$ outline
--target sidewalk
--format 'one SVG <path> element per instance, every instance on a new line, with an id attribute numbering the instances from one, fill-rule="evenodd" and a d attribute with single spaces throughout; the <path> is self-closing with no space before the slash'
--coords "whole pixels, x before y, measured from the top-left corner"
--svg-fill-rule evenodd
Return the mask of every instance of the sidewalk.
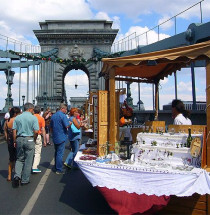
<path id="1" fill-rule="evenodd" d="M 0 191 L 1 189 L 0 198 L 0 214 L 21 214 L 33 194 L 40 186 L 43 188 L 38 198 L 31 207 L 31 214 L 58 214 L 62 215 L 69 214 L 91 214 L 95 215 L 98 214 L 116 214 L 109 206 L 103 197 L 97 189 L 93 187 L 85 177 L 80 170 L 71 170 L 65 169 L 65 175 L 57 175 L 51 170 L 52 166 L 50 164 L 54 155 L 54 147 L 52 146 L 43 147 L 42 152 L 42 156 L 40 165 L 41 173 L 31 175 L 30 184 L 16 189 L 12 188 L 11 183 L 6 181 L 7 173 L 8 157 L 7 144 L 0 141 Z M 49 174 L 46 183 L 40 183 L 41 178 L 46 175 L 47 171 Z M 68 145 L 67 143 L 64 158 L 65 159 L 69 152 Z"/>

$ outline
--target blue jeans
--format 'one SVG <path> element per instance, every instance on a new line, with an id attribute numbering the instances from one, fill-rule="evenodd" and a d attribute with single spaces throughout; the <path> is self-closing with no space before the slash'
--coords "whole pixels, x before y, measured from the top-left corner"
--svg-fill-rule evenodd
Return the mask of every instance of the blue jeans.
<path id="1" fill-rule="evenodd" d="M 24 183 L 28 183 L 30 179 L 31 172 L 33 159 L 34 155 L 35 144 L 34 139 L 33 137 L 18 137 L 16 141 L 17 143 L 17 158 L 15 166 L 15 173 L 14 177 L 18 177 L 21 178 L 21 182 Z"/>
<path id="2" fill-rule="evenodd" d="M 65 141 L 62 143 L 58 144 L 54 144 L 55 152 L 54 156 L 55 158 L 55 167 L 56 171 L 62 171 L 63 162 L 63 158 L 65 147 L 66 142 Z"/>
<path id="3" fill-rule="evenodd" d="M 75 139 L 77 140 L 71 141 L 70 142 L 72 150 L 68 155 L 65 162 L 66 163 L 69 165 L 71 165 L 72 163 L 73 160 L 73 167 L 74 166 L 76 167 L 77 165 L 74 161 L 74 157 L 75 157 L 79 149 L 79 144 L 80 140 L 79 139 Z"/>

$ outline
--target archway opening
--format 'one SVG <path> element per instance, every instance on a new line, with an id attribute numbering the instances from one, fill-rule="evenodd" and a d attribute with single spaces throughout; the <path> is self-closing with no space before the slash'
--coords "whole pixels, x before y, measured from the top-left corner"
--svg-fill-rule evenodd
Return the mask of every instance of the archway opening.
<path id="1" fill-rule="evenodd" d="M 69 110 L 72 107 L 76 107 L 81 108 L 82 106 L 85 102 L 86 101 L 89 94 L 89 80 L 87 74 L 82 70 L 77 69 L 79 70 L 72 69 L 67 72 L 64 79 L 64 97 L 66 97 L 66 99 L 68 106 Z"/>

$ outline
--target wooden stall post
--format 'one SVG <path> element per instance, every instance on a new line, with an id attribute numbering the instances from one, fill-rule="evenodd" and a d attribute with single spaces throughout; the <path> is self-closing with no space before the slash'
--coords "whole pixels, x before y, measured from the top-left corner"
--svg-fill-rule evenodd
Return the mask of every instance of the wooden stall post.
<path id="1" fill-rule="evenodd" d="M 98 127 L 97 146 L 97 154 L 100 156 L 105 156 L 107 152 L 107 147 L 106 143 L 107 143 L 109 137 L 108 132 L 109 132 L 108 119 L 109 121 L 108 114 L 108 91 L 103 91 L 99 90 L 98 93 L 98 122 L 97 127 Z"/>
<path id="2" fill-rule="evenodd" d="M 207 109 L 206 109 L 207 125 L 207 168 L 210 168 L 210 60 L 207 60 L 206 71 L 206 103 Z"/>
<path id="3" fill-rule="evenodd" d="M 158 84 L 159 86 L 159 81 L 155 83 L 155 115 L 154 120 L 157 121 L 158 119 L 158 98 L 159 94 L 158 96 L 159 92 L 159 89 Z"/>
<path id="4" fill-rule="evenodd" d="M 206 108 L 207 125 L 207 143 L 206 141 L 207 147 L 207 171 L 210 171 L 210 60 L 206 60 L 206 102 L 207 110 Z M 210 195 L 207 195 L 207 214 L 210 214 Z"/>
<path id="5" fill-rule="evenodd" d="M 115 147 L 116 132 L 115 121 L 116 117 L 115 100 L 115 70 L 113 69 L 112 68 L 109 74 L 109 137 L 110 151 L 114 151 Z"/>
<path id="6" fill-rule="evenodd" d="M 206 110 L 207 126 L 207 144 L 206 142 L 207 146 L 207 167 L 209 172 L 210 170 L 210 60 L 207 60 L 206 63 L 206 105 L 207 109 Z"/>

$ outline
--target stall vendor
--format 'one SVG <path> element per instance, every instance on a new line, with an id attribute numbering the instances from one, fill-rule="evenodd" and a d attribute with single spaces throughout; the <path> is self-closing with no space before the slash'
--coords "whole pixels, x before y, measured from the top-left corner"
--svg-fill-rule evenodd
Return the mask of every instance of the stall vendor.
<path id="1" fill-rule="evenodd" d="M 176 125 L 192 125 L 192 123 L 190 119 L 189 120 L 189 115 L 190 115 L 189 111 L 185 110 L 185 107 L 182 101 L 177 99 L 172 101 L 172 118 L 174 118 L 174 120 L 173 124 Z"/>
<path id="2" fill-rule="evenodd" d="M 125 99 L 124 102 L 121 107 L 120 110 L 120 127 L 121 127 L 125 125 L 131 124 L 132 122 L 132 118 L 131 120 L 133 113 L 133 109 L 130 107 L 128 105 Z"/>

